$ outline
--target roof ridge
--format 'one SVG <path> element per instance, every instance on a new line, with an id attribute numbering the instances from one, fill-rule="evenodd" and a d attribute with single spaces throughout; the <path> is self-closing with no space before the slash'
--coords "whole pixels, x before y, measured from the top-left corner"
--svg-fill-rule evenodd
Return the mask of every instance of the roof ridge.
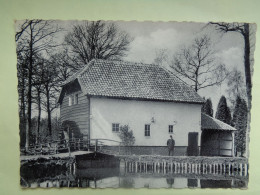
<path id="1" fill-rule="evenodd" d="M 109 62 L 120 63 L 120 62 L 125 64 L 123 65 L 132 65 L 145 66 L 149 66 L 160 67 L 159 65 L 150 63 L 137 62 L 133 62 L 126 60 L 120 60 L 104 59 L 94 59 L 97 61 L 101 61 L 105 62 L 103 61 L 107 62 L 105 61 Z"/>
<path id="2" fill-rule="evenodd" d="M 118 63 L 120 62 L 125 64 L 123 65 L 127 65 L 132 66 L 132 65 L 145 66 L 152 66 L 156 67 L 161 68 L 159 65 L 155 64 L 150 64 L 138 62 L 134 62 L 122 60 L 103 59 L 93 59 L 87 63 L 82 65 L 83 67 L 76 72 L 63 82 L 62 81 L 61 86 L 63 86 L 68 83 L 75 79 L 80 77 L 90 66 L 94 64 L 94 62 L 114 62 Z"/>
<path id="3" fill-rule="evenodd" d="M 160 100 L 166 100 L 180 102 L 202 103 L 204 102 L 200 96 L 186 83 L 181 80 L 173 73 L 164 67 L 156 64 L 149 64 L 119 60 L 92 59 L 89 63 L 66 81 L 63 85 L 71 82 L 77 80 L 85 91 L 84 94 L 96 95 L 132 98 L 130 97 Z M 121 71 L 122 69 L 126 71 Z"/>

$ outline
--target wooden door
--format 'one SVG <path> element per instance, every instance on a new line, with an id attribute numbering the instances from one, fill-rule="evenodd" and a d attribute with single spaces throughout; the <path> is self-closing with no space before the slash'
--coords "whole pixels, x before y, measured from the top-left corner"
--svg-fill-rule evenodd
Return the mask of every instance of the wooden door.
<path id="1" fill-rule="evenodd" d="M 196 132 L 190 132 L 188 135 L 188 142 L 187 155 L 190 156 L 197 156 L 199 155 L 198 144 L 198 133 Z"/>

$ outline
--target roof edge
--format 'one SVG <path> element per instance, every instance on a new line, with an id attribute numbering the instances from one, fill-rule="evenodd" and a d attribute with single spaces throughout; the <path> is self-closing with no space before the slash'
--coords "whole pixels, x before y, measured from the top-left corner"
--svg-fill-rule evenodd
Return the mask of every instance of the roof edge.
<path id="1" fill-rule="evenodd" d="M 80 68 L 80 70 L 76 72 L 63 82 L 59 85 L 62 87 L 67 84 L 79 78 L 83 72 L 84 73 L 94 62 L 95 61 L 98 59 L 92 59 L 91 61 L 84 65 L 83 66 L 81 70 Z"/>
<path id="2" fill-rule="evenodd" d="M 199 92 L 197 92 L 188 84 L 180 78 L 173 73 L 173 72 L 166 68 L 162 66 L 160 66 L 160 67 L 170 74 L 178 79 L 178 80 L 191 89 L 194 90 L 195 93 L 200 97 L 202 101 L 201 100 L 201 104 L 204 104 L 205 102 L 205 100 L 197 93 Z"/>
<path id="3" fill-rule="evenodd" d="M 96 95 L 95 93 L 95 95 L 87 93 L 85 94 L 83 94 L 91 97 L 101 98 L 116 99 L 124 100 L 128 100 L 145 101 L 150 101 L 165 102 L 182 103 L 191 104 L 195 104 L 200 105 L 204 103 L 193 101 L 195 102 L 190 101 L 186 101 L 170 100 L 154 98 L 149 98 L 133 97 L 117 96 L 112 96 L 104 95 L 100 94 L 102 95 Z"/>
<path id="4" fill-rule="evenodd" d="M 224 121 L 221 121 L 218 119 L 212 117 L 204 113 L 201 113 L 201 115 L 205 115 L 204 116 L 209 118 L 213 120 L 214 121 L 218 121 L 216 122 L 222 123 L 226 126 L 231 127 L 228 129 L 216 129 L 214 130 L 219 130 L 222 131 L 220 130 L 229 131 L 237 131 L 237 129 L 228 124 L 223 122 Z M 203 128 L 201 124 L 201 130 L 206 130 L 209 128 Z M 213 130 L 215 129 L 211 129 L 209 130 Z"/>

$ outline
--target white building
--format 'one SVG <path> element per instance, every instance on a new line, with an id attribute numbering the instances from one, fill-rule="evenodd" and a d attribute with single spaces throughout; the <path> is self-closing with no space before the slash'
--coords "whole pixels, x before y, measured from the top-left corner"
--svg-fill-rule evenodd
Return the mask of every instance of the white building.
<path id="1" fill-rule="evenodd" d="M 197 155 L 201 140 L 201 106 L 204 101 L 193 89 L 179 79 L 169 71 L 159 66 L 139 63 L 134 63 L 119 61 L 97 60 L 92 60 L 81 70 L 76 73 L 63 83 L 62 90 L 59 98 L 61 118 L 62 121 L 74 121 L 82 134 L 90 139 L 107 139 L 120 141 L 118 134 L 121 125 L 128 125 L 133 132 L 135 139 L 134 150 L 136 154 L 145 153 L 167 154 L 166 142 L 171 134 L 175 141 L 176 155 L 186 155 L 188 146 L 190 145 L 191 155 Z M 75 132 L 72 136 L 79 135 Z"/>

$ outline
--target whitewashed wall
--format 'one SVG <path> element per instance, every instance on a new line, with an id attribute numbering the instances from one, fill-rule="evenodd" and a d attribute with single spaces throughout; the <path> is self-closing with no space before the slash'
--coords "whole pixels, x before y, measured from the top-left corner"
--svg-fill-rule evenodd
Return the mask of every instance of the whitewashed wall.
<path id="1" fill-rule="evenodd" d="M 136 139 L 135 145 L 146 146 L 165 146 L 168 138 L 171 134 L 168 133 L 168 126 L 173 124 L 175 120 L 178 123 L 174 125 L 173 131 L 174 131 L 173 137 L 175 140 L 176 146 L 188 146 L 188 132 L 199 132 L 199 138 L 198 142 L 200 146 L 201 129 L 200 131 L 201 111 L 201 105 L 197 104 L 178 103 L 168 102 L 143 101 L 110 99 L 104 98 L 91 98 L 90 103 L 90 133 L 91 139 L 102 138 L 107 139 L 111 139 L 120 141 L 116 133 L 112 132 L 112 123 L 120 123 L 120 125 L 129 125 L 133 131 Z M 144 132 L 145 124 L 150 124 L 150 137 L 144 136 Z M 155 123 L 150 122 L 153 116 L 155 120 Z"/>

